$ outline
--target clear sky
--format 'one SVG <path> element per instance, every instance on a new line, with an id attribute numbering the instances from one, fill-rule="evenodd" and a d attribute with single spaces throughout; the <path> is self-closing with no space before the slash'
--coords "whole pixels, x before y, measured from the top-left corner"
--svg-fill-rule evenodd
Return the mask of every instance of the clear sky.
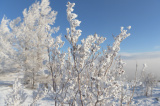
<path id="1" fill-rule="evenodd" d="M 70 2 L 75 2 L 76 4 L 74 9 L 75 9 L 74 13 L 78 14 L 78 19 L 82 22 L 80 27 L 77 27 L 82 30 L 82 35 L 80 39 L 84 38 L 88 35 L 96 33 L 102 36 L 103 36 L 107 37 L 107 41 L 102 45 L 104 49 L 108 45 L 106 44 L 111 44 L 112 46 L 113 41 L 112 34 L 116 35 L 120 33 L 120 27 L 122 26 L 126 27 L 130 25 L 132 26 L 132 29 L 130 30 L 131 36 L 122 42 L 121 47 L 121 52 L 135 53 L 138 52 L 149 52 L 160 51 L 160 0 L 70 0 Z M 36 1 L 34 0 L 0 0 L 0 20 L 2 19 L 4 15 L 9 19 L 14 19 L 19 16 L 22 17 L 22 12 L 25 8 L 29 8 L 30 5 Z M 60 31 L 56 34 L 62 34 L 63 38 L 63 39 L 66 43 L 68 45 L 64 37 L 66 33 L 66 28 L 69 27 L 69 24 L 66 17 L 66 6 L 67 0 L 50 0 L 51 5 L 52 9 L 58 12 L 58 15 L 56 21 L 55 26 L 60 26 Z"/>

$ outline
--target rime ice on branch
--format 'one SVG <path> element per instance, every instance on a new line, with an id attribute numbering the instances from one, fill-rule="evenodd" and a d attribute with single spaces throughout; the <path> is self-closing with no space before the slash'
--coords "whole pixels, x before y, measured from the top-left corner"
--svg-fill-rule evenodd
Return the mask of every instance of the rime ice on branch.
<path id="1" fill-rule="evenodd" d="M 113 98 L 118 99 L 120 90 L 119 87 L 122 85 L 113 77 L 113 73 L 111 69 L 112 64 L 120 49 L 120 44 L 124 39 L 130 35 L 122 26 L 121 28 L 121 32 L 118 36 L 114 37 L 115 40 L 112 46 L 108 46 L 108 49 L 103 51 L 102 55 L 97 51 L 100 50 L 100 44 L 104 42 L 106 38 L 98 36 L 97 34 L 93 35 L 89 35 L 86 39 L 81 39 L 81 44 L 77 44 L 78 39 L 81 34 L 82 30 L 77 30 L 76 27 L 80 25 L 81 21 L 77 20 L 77 15 L 74 13 L 72 13 L 74 9 L 73 8 L 75 4 L 76 3 L 72 3 L 68 2 L 67 7 L 67 18 L 70 24 L 70 28 L 67 28 L 67 33 L 66 37 L 70 44 L 71 44 L 71 48 L 68 48 L 68 51 L 70 63 L 73 62 L 71 70 L 73 80 L 74 78 L 75 80 L 71 82 L 74 83 L 74 87 L 71 87 L 72 91 L 78 92 L 79 96 L 75 95 L 76 100 L 71 102 L 73 103 L 81 105 L 95 105 L 103 103 L 101 104 L 109 105 L 114 104 L 113 101 L 110 101 L 109 98 Z M 121 69 L 115 72 L 120 72 L 119 76 L 122 74 Z M 127 28 L 129 29 L 132 27 L 130 26 Z"/>

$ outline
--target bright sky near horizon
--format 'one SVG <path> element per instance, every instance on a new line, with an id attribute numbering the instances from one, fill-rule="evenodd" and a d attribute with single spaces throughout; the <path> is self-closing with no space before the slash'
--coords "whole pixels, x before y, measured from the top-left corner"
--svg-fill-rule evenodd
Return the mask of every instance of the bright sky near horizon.
<path id="1" fill-rule="evenodd" d="M 121 52 L 135 53 L 138 52 L 149 52 L 160 51 L 160 0 L 70 0 L 70 2 L 75 2 L 76 4 L 74 9 L 76 14 L 78 14 L 78 19 L 82 22 L 80 27 L 77 27 L 82 30 L 82 35 L 80 39 L 84 38 L 88 35 L 96 33 L 102 36 L 103 36 L 107 37 L 107 41 L 102 45 L 105 48 L 108 44 L 112 45 L 113 41 L 112 34 L 116 35 L 120 33 L 120 27 L 122 26 L 126 27 L 130 25 L 132 26 L 131 31 L 130 29 L 131 36 L 122 42 L 121 47 Z M 2 19 L 4 15 L 9 19 L 14 19 L 20 16 L 22 19 L 22 11 L 26 8 L 30 8 L 28 7 L 37 0 L 1 0 L 0 1 L 0 20 Z M 58 15 L 56 21 L 55 26 L 60 26 L 60 31 L 56 34 L 62 34 L 62 36 L 66 35 L 66 28 L 69 27 L 69 24 L 66 17 L 66 5 L 68 0 L 50 0 L 51 5 L 52 9 L 58 12 Z M 67 43 L 64 37 L 63 38 L 63 40 Z"/>

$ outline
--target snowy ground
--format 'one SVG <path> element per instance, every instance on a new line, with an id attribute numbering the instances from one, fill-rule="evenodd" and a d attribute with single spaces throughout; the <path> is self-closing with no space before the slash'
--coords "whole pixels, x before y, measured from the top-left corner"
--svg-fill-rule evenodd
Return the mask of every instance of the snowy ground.
<path id="1" fill-rule="evenodd" d="M 140 92 L 136 92 L 134 96 L 134 101 L 135 105 L 134 106 L 138 105 L 139 106 L 160 106 L 160 84 L 159 82 L 158 86 L 153 89 L 153 93 L 151 97 L 141 96 L 140 97 Z M 0 78 L 0 106 L 5 106 L 4 102 L 4 98 L 5 99 L 7 94 L 11 92 L 12 84 L 13 84 L 16 77 L 20 77 L 23 75 L 19 73 L 15 73 L 17 74 L 1 75 Z M 53 106 L 54 104 L 54 102 L 50 99 L 46 97 L 44 98 L 43 99 L 38 101 L 37 104 L 39 106 Z M 33 101 L 32 94 L 32 90 L 28 89 L 25 89 L 25 93 L 26 92 L 28 96 L 26 101 L 25 102 L 24 106 L 28 106 Z"/>

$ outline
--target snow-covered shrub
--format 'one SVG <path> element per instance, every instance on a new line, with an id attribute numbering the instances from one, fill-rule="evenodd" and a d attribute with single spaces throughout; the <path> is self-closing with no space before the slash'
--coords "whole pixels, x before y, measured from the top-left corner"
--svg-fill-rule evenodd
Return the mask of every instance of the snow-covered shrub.
<path id="1" fill-rule="evenodd" d="M 17 78 L 14 83 L 13 85 L 12 92 L 9 94 L 7 96 L 5 100 L 5 104 L 8 106 L 21 106 L 25 101 L 27 97 L 27 95 L 24 91 L 23 87 L 20 82 L 18 78 Z"/>
<path id="2" fill-rule="evenodd" d="M 145 76 L 142 84 L 145 97 L 146 96 L 152 96 L 152 91 L 154 86 L 155 87 L 157 84 L 157 79 L 154 74 L 150 73 Z"/>
<path id="3" fill-rule="evenodd" d="M 36 91 L 33 92 L 33 102 L 29 105 L 31 106 L 35 106 L 36 102 L 39 100 L 40 100 L 46 96 L 48 92 L 47 88 L 46 88 L 45 84 L 39 84 L 39 85 Z"/>
<path id="4" fill-rule="evenodd" d="M 135 79 L 133 80 L 134 84 L 130 84 L 134 87 L 131 88 L 134 88 L 135 92 L 138 96 L 144 96 L 142 95 L 148 96 L 152 96 L 152 93 L 153 87 L 157 86 L 157 79 L 155 75 L 151 73 L 147 73 L 145 70 L 147 66 L 146 64 L 143 64 L 143 67 L 140 73 L 140 75 L 138 75 L 137 71 L 138 71 L 137 67 L 139 66 L 136 64 L 136 68 Z"/>
<path id="5" fill-rule="evenodd" d="M 119 80 L 125 72 L 123 69 L 124 62 L 119 58 L 115 59 L 120 51 L 120 43 L 131 34 L 127 31 L 131 29 L 130 25 L 127 30 L 121 27 L 121 31 L 119 35 L 114 37 L 114 41 L 112 46 L 108 46 L 108 49 L 101 51 L 101 44 L 107 39 L 104 37 L 102 37 L 97 34 L 87 36 L 87 39 L 82 39 L 80 45 L 78 42 L 82 31 L 76 28 L 82 23 L 77 18 L 77 14 L 73 13 L 75 3 L 67 2 L 67 17 L 70 27 L 66 29 L 67 31 L 66 38 L 70 44 L 70 47 L 67 47 L 69 52 L 62 52 L 61 48 L 64 46 L 64 42 L 61 40 L 61 36 L 54 37 L 50 36 L 59 29 L 58 28 L 54 28 L 50 25 L 53 25 L 55 21 L 57 12 L 51 11 L 51 7 L 49 5 L 49 0 L 42 0 L 42 2 L 37 2 L 32 5 L 29 10 L 25 9 L 23 12 L 23 21 L 19 18 L 16 19 L 10 22 L 10 26 L 14 40 L 14 46 L 17 51 L 17 63 L 19 63 L 19 69 L 24 71 L 24 84 L 30 84 L 34 88 L 36 84 L 40 83 L 44 86 L 39 86 L 39 90 L 35 94 L 35 96 L 33 104 L 39 99 L 43 97 L 47 94 L 45 89 L 43 89 L 45 84 L 48 90 L 48 94 L 53 100 L 56 105 L 80 105 L 85 106 L 102 105 L 106 106 L 119 104 L 121 100 L 121 104 L 127 104 L 128 98 L 123 94 L 122 88 L 127 85 L 123 84 L 122 80 Z M 43 72 L 46 70 L 50 71 L 47 75 Z M 114 60 L 117 65 L 113 66 Z"/>
<path id="6" fill-rule="evenodd" d="M 75 4 L 73 3 L 68 2 L 67 7 L 67 18 L 70 24 L 70 28 L 66 28 L 67 32 L 66 38 L 72 46 L 68 48 L 67 59 L 67 60 L 61 63 L 66 64 L 61 67 L 57 68 L 55 68 L 53 80 L 53 85 L 52 85 L 50 90 L 49 91 L 52 97 L 55 102 L 55 104 L 59 104 L 82 105 L 111 105 L 117 104 L 116 100 L 119 100 L 120 96 L 119 94 L 121 90 L 121 83 L 117 80 L 115 78 L 113 73 L 111 69 L 112 64 L 120 49 L 120 44 L 124 39 L 130 35 L 122 26 L 121 28 L 121 32 L 118 36 L 114 37 L 115 41 L 112 46 L 108 46 L 108 49 L 103 51 L 103 54 L 100 54 L 100 44 L 104 42 L 106 38 L 98 36 L 97 34 L 91 35 L 89 35 L 86 39 L 82 39 L 80 44 L 77 43 L 81 34 L 82 31 L 80 29 L 76 29 L 80 24 L 82 22 L 77 19 L 77 15 L 71 12 L 73 12 L 73 8 Z M 120 76 L 123 72 L 121 63 L 123 64 L 120 60 L 119 63 L 119 67 L 117 64 L 117 68 L 116 72 L 118 72 Z M 132 28 L 129 25 L 128 29 Z M 55 72 L 57 73 L 58 72 L 60 74 L 55 74 Z M 57 65 L 55 66 L 53 67 L 57 67 Z"/>

